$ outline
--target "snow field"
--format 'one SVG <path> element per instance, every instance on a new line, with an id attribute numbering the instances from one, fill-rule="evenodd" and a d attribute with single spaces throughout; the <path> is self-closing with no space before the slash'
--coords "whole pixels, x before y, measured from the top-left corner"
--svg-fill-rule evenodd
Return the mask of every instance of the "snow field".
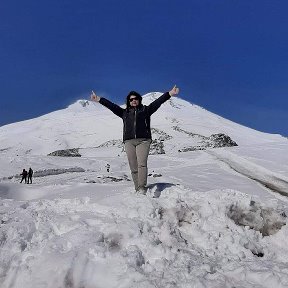
<path id="1" fill-rule="evenodd" d="M 283 268 L 288 261 L 281 256 L 288 253 L 285 243 L 288 231 L 285 225 L 276 235 L 263 237 L 260 232 L 245 226 L 238 226 L 227 215 L 232 204 L 249 210 L 252 196 L 236 191 L 217 190 L 200 193 L 190 191 L 180 186 L 164 188 L 159 198 L 153 198 L 153 195 L 143 196 L 133 194 L 127 189 L 120 194 L 115 194 L 94 203 L 87 197 L 71 199 L 62 199 L 15 202 L 11 200 L 3 200 L 1 207 L 1 259 L 5 259 L 1 266 L 0 278 L 3 282 L 2 287 L 55 287 L 95 287 L 95 282 L 100 287 L 131 287 L 137 283 L 137 287 L 174 287 L 176 282 L 179 287 L 276 287 L 284 287 L 288 285 L 288 270 Z M 271 209 L 277 211 L 281 208 L 272 205 Z M 251 223 L 257 222 L 257 219 L 250 218 Z M 272 245 L 277 237 L 278 245 Z M 262 252 L 264 257 L 256 256 Z"/>

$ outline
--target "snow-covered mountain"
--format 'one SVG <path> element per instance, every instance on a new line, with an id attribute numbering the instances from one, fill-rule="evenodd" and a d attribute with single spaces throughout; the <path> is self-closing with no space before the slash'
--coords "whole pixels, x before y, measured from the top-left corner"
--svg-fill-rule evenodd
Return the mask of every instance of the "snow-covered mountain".
<path id="1" fill-rule="evenodd" d="M 123 150 L 121 146 L 122 138 L 122 120 L 101 105 L 85 100 L 80 100 L 65 109 L 50 113 L 37 118 L 0 127 L 0 132 L 1 138 L 0 149 L 5 150 L 9 150 L 17 155 L 29 154 L 30 155 L 46 155 L 55 151 L 75 148 L 86 149 L 98 147 L 118 147 L 115 152 L 116 156 Z M 200 149 L 211 146 L 213 141 L 210 137 L 213 134 L 217 134 L 221 133 L 228 136 L 239 145 L 249 145 L 276 141 L 281 140 L 282 136 L 262 133 L 227 120 L 200 107 L 192 104 L 177 97 L 173 97 L 169 101 L 162 105 L 158 111 L 152 116 L 152 124 L 153 139 L 164 144 L 163 149 L 165 153 Z M 162 94 L 154 92 L 143 96 L 143 103 L 147 105 Z"/>
<path id="2" fill-rule="evenodd" d="M 288 287 L 288 250 L 287 246 L 288 228 L 287 222 L 288 208 L 288 140 L 283 137 L 260 132 L 232 122 L 179 98 L 173 98 L 162 106 L 152 117 L 153 136 L 154 140 L 148 162 L 149 171 L 147 195 L 138 195 L 134 192 L 126 157 L 122 145 L 122 121 L 104 107 L 86 100 L 80 100 L 67 108 L 37 118 L 0 127 L 0 288 L 146 288 L 179 287 L 183 288 Z M 20 174 L 23 168 L 34 168 L 33 185 L 20 184 Z M 144 104 L 148 104 L 162 94 L 149 92 L 143 99 Z M 82 157 L 60 157 L 47 155 L 76 156 Z"/>

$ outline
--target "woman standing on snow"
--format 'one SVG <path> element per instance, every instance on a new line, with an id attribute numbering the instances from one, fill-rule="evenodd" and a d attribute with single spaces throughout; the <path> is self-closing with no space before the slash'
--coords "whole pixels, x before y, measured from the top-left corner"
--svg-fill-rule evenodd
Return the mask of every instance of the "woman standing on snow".
<path id="1" fill-rule="evenodd" d="M 131 91 L 126 98 L 126 110 L 108 100 L 98 96 L 92 91 L 91 98 L 92 101 L 98 102 L 109 109 L 115 114 L 123 120 L 123 139 L 132 177 L 135 187 L 136 192 L 143 194 L 146 194 L 147 174 L 148 176 L 147 162 L 151 141 L 152 141 L 150 125 L 150 116 L 157 111 L 160 106 L 172 96 L 176 96 L 179 92 L 179 88 L 175 85 L 170 91 L 165 93 L 157 99 L 147 106 L 142 104 L 142 98 L 140 94 L 134 91 Z"/>

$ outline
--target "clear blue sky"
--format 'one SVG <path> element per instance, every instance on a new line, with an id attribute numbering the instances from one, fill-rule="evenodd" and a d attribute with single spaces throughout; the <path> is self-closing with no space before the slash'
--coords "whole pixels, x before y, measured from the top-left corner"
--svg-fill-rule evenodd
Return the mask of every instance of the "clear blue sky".
<path id="1" fill-rule="evenodd" d="M 63 108 L 79 99 L 88 98 L 91 89 L 117 103 L 122 104 L 129 90 L 135 90 L 142 94 L 154 91 L 166 91 L 176 83 L 181 89 L 180 97 L 231 120 L 261 131 L 288 135 L 288 15 L 288 1 L 266 0 L 143 0 L 139 1 L 133 0 L 51 0 L 47 1 L 33 0 L 1 0 L 0 8 L 0 125 L 32 118 Z"/>

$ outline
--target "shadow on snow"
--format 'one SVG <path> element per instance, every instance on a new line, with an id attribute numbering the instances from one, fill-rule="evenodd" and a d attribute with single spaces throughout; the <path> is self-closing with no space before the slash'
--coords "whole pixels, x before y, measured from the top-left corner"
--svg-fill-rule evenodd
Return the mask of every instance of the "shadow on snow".
<path id="1" fill-rule="evenodd" d="M 163 182 L 165 183 L 156 183 L 147 185 L 148 191 L 150 191 L 151 195 L 153 195 L 153 198 L 159 198 L 161 195 L 162 191 L 166 189 L 177 185 L 172 183 L 167 183 Z"/>

